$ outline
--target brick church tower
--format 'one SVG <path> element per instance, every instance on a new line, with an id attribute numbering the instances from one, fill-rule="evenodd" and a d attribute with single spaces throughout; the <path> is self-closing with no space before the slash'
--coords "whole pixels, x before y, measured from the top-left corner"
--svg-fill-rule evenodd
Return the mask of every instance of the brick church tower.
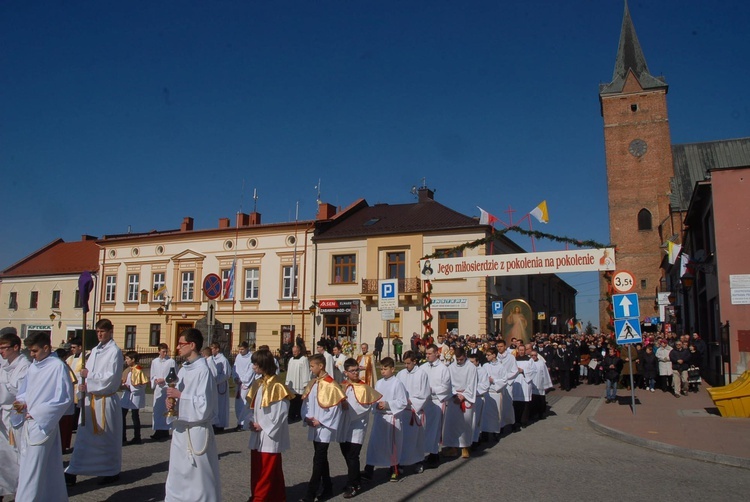
<path id="1" fill-rule="evenodd" d="M 604 130 L 608 193 L 610 241 L 617 246 L 616 264 L 618 270 L 628 270 L 636 276 L 635 292 L 639 294 L 641 319 L 658 315 L 654 310 L 657 289 L 661 291 L 661 264 L 664 253 L 660 247 L 668 236 L 661 235 L 661 225 L 669 219 L 669 204 L 670 182 L 674 172 L 666 97 L 668 87 L 664 78 L 652 76 L 649 72 L 626 2 L 614 72 L 611 83 L 601 84 L 599 94 Z M 609 333 L 609 315 L 606 311 L 607 301 L 600 303 L 600 327 Z M 606 283 L 602 280 L 602 299 L 607 294 Z"/>

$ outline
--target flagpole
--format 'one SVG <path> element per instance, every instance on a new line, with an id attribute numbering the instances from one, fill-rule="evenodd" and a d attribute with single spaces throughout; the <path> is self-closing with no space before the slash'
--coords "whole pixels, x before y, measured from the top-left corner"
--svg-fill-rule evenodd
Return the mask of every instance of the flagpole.
<path id="1" fill-rule="evenodd" d="M 292 275 L 291 279 L 290 290 L 292 300 L 290 303 L 290 322 L 289 329 L 294 341 L 296 337 L 294 330 L 294 323 L 293 319 L 294 313 L 294 299 L 296 295 L 297 275 L 297 263 L 296 259 L 297 251 L 297 237 L 298 223 L 299 201 L 296 202 L 295 217 L 294 246 L 293 253 Z"/>
<path id="2" fill-rule="evenodd" d="M 232 265 L 228 279 L 227 288 L 227 293 L 231 292 L 232 307 L 231 314 L 231 324 L 232 328 L 230 334 L 230 339 L 235 332 L 235 306 L 236 302 L 235 298 L 236 268 L 237 246 L 239 231 L 239 220 L 242 209 L 244 197 L 245 180 L 243 179 L 239 209 L 236 214 L 235 228 L 234 255 Z M 257 192 L 254 188 L 254 193 L 253 197 L 255 202 L 254 209 L 255 210 L 257 203 Z M 231 345 L 229 348 L 231 355 Z M 226 300 L 226 292 L 224 297 Z"/>

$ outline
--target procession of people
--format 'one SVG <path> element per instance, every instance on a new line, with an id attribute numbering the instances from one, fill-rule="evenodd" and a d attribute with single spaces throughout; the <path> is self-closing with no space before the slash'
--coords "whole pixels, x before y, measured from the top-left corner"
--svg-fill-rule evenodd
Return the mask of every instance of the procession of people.
<path id="1" fill-rule="evenodd" d="M 233 377 L 236 384 L 235 414 L 239 430 L 250 431 L 250 501 L 287 500 L 281 454 L 291 447 L 289 425 L 301 421 L 313 446 L 312 470 L 303 501 L 325 500 L 335 495 L 329 460 L 329 444 L 338 443 L 347 468 L 347 483 L 342 495 L 348 499 L 359 495 L 378 468 L 387 468 L 391 482 L 439 466 L 443 457 L 469 458 L 482 442 L 491 447 L 506 433 L 517 432 L 547 415 L 546 394 L 556 383 L 563 392 L 576 385 L 606 383 L 606 404 L 617 399 L 617 388 L 631 383 L 620 378 L 626 361 L 635 365 L 633 383 L 653 392 L 656 385 L 678 397 L 694 389 L 687 370 L 700 362 L 702 351 L 699 335 L 644 340 L 644 346 L 623 350 L 604 335 L 536 335 L 530 343 L 495 335 L 463 336 L 453 333 L 413 338 L 412 348 L 401 355 L 405 367 L 397 372 L 395 359 L 370 355 L 367 344 L 361 344 L 361 355 L 343 354 L 340 346 L 318 342 L 314 356 L 304 350 L 304 344 L 295 344 L 283 376 L 278 358 L 265 345 L 257 349 L 242 341 L 232 366 L 216 342 L 205 348 L 203 334 L 194 327 L 181 332 L 176 349 L 181 365 L 169 356 L 169 346 L 161 344 L 147 376 L 135 351 L 122 352 L 113 339 L 114 326 L 106 318 L 96 322 L 97 345 L 82 354 L 80 338 L 71 340 L 72 352 L 66 362 L 57 356 L 46 333 L 33 333 L 24 340 L 28 357 L 22 351 L 22 342 L 13 328 L 0 330 L 0 404 L 3 408 L 0 423 L 0 497 L 14 494 L 17 500 L 67 500 L 65 486 L 75 486 L 78 475 L 99 476 L 98 484 L 116 483 L 120 476 L 123 446 L 141 443 L 139 410 L 144 408 L 146 386 L 153 388 L 152 440 L 171 440 L 165 501 L 221 501 L 218 448 L 214 437 L 229 426 L 228 378 Z M 63 472 L 66 418 L 80 415 L 70 463 Z M 133 420 L 134 439 L 126 441 L 125 420 L 129 413 Z"/>

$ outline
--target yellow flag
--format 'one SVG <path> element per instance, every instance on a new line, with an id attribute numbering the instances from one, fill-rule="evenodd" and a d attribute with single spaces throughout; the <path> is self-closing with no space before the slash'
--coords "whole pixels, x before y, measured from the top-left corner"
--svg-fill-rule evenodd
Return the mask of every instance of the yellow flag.
<path id="1" fill-rule="evenodd" d="M 549 222 L 548 210 L 547 207 L 546 200 L 544 200 L 536 207 L 529 213 L 536 218 L 540 222 L 545 224 Z"/>

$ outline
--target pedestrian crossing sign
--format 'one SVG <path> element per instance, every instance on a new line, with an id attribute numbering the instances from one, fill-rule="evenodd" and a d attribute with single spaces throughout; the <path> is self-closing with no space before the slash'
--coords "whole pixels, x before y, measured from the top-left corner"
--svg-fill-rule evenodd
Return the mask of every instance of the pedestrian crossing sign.
<path id="1" fill-rule="evenodd" d="M 615 323 L 616 343 L 620 345 L 627 344 L 642 343 L 642 335 L 640 323 L 638 318 L 627 318 L 625 319 L 615 319 Z"/>

